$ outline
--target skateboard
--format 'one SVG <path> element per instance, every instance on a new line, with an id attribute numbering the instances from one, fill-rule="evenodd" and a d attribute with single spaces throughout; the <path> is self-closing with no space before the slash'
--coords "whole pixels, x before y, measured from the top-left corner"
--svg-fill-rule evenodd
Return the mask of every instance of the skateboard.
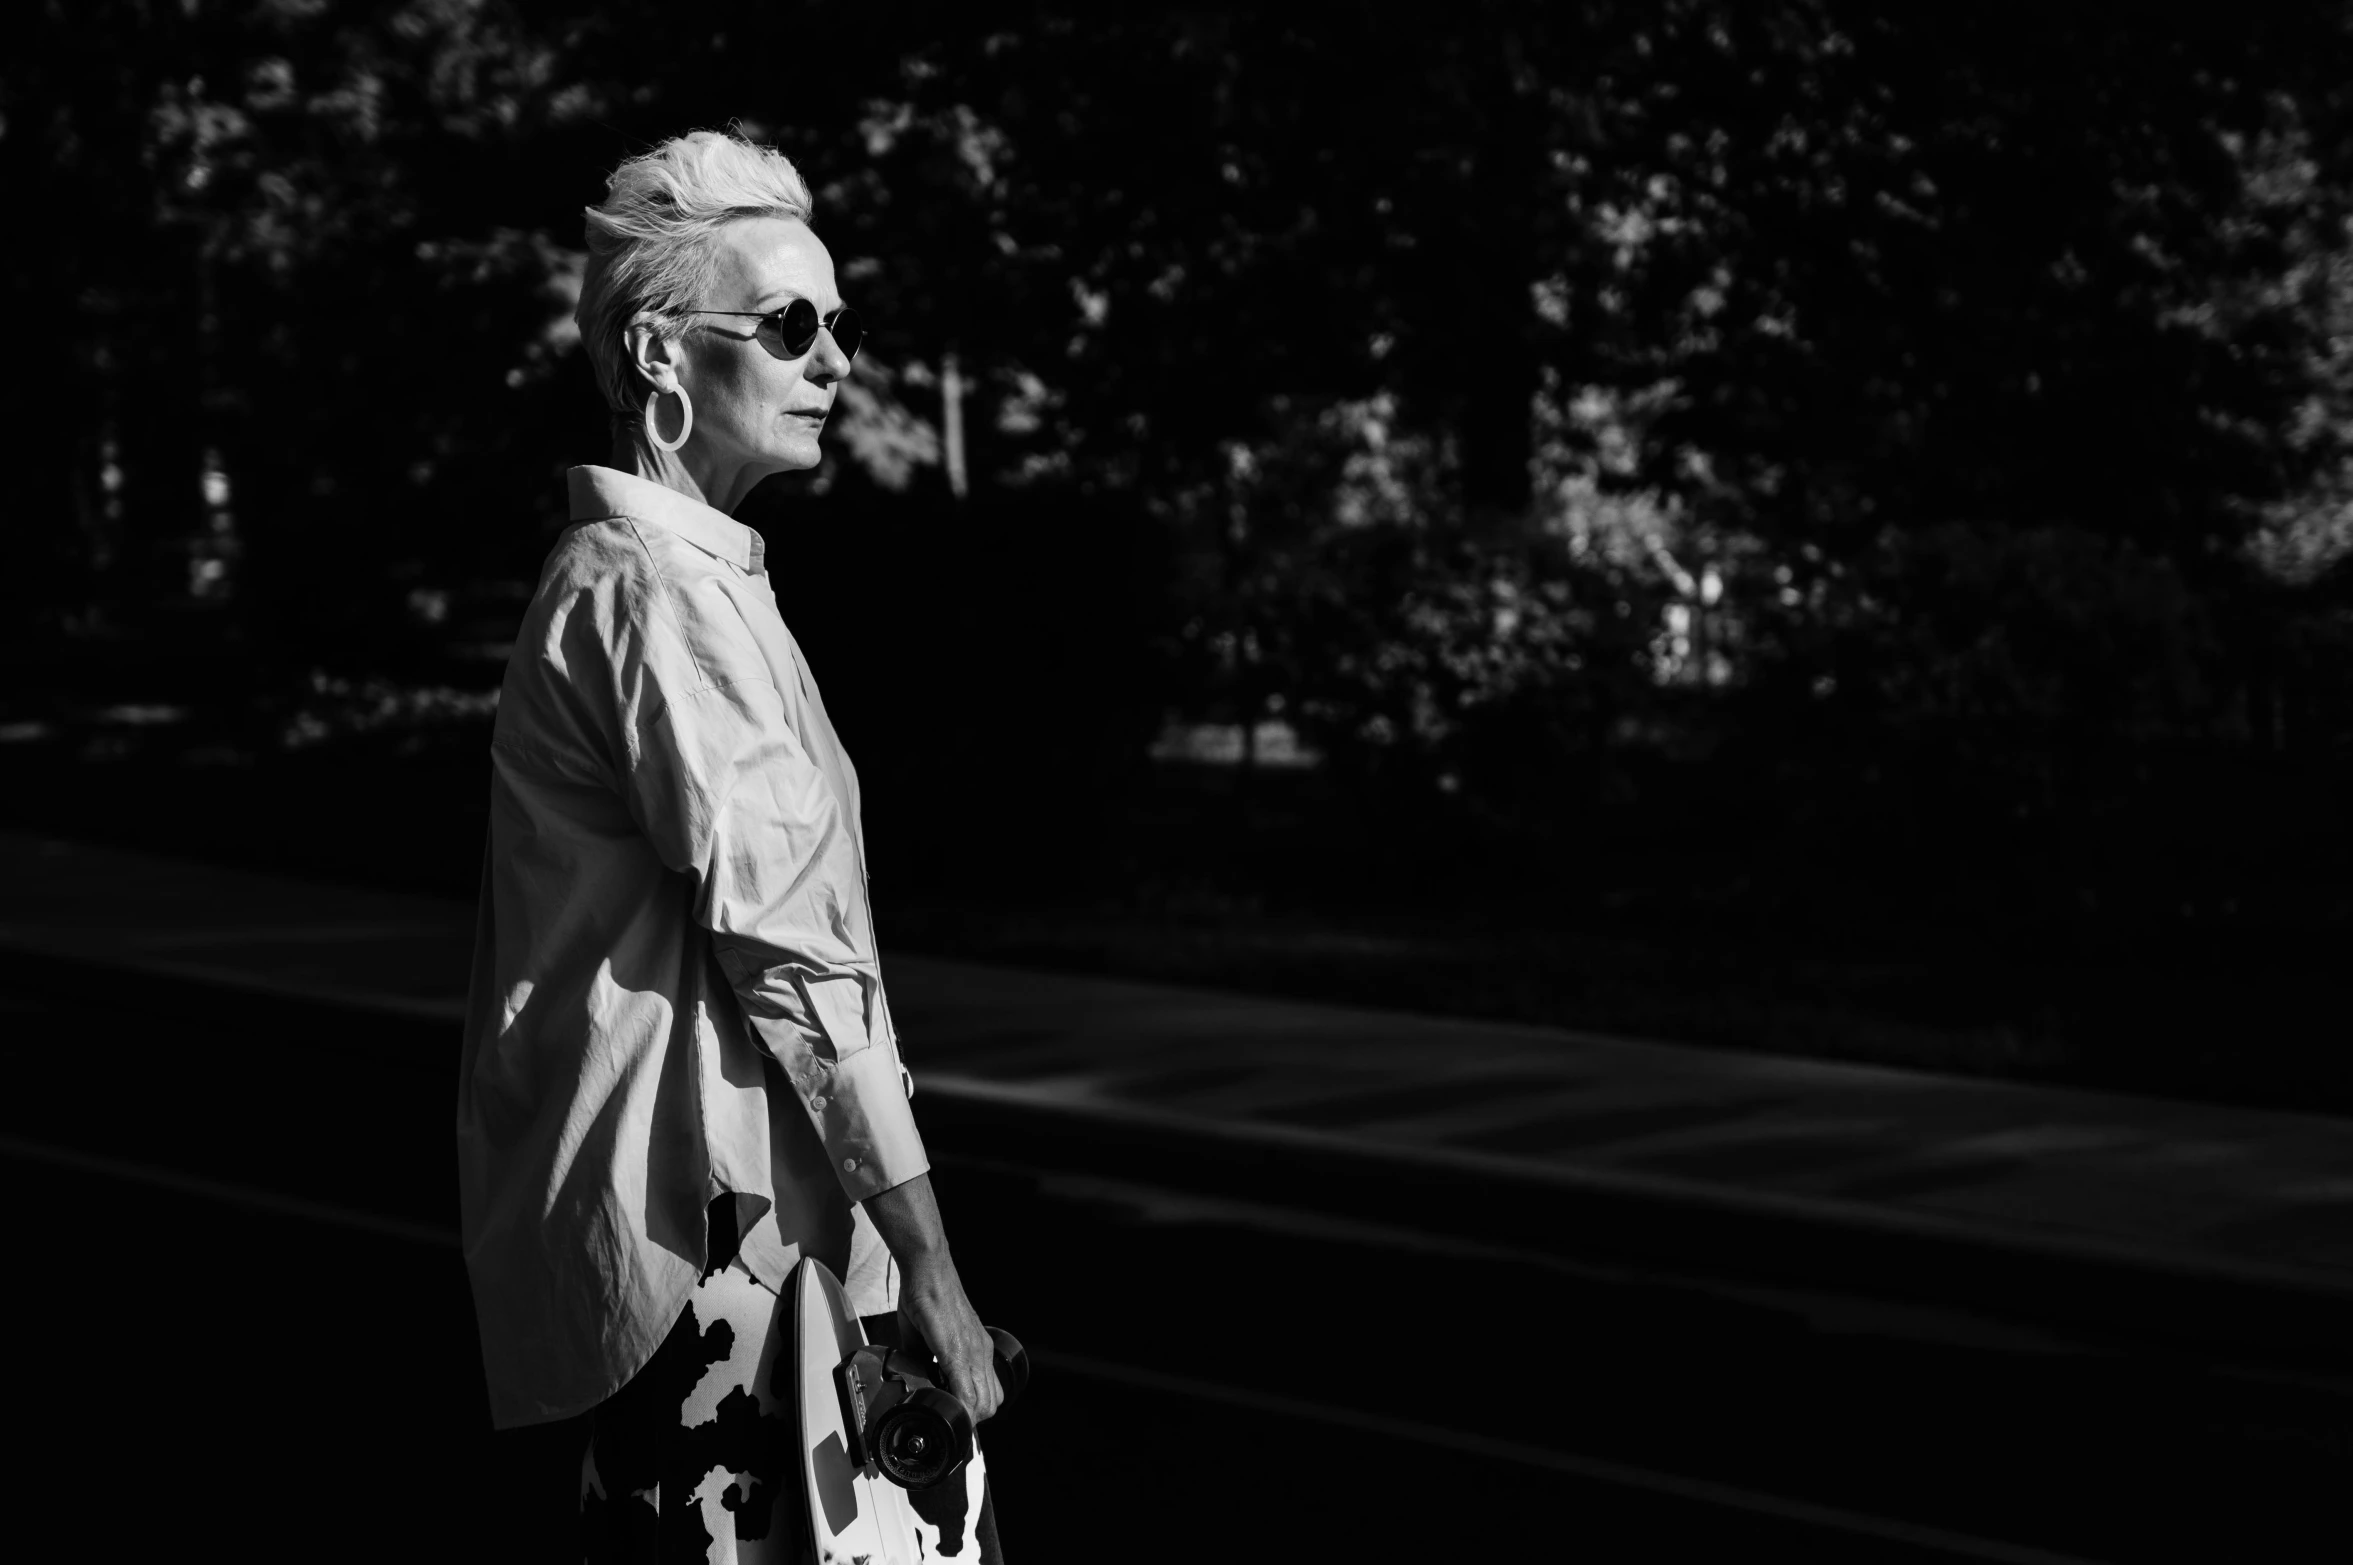
<path id="1" fill-rule="evenodd" d="M 870 1450 L 863 1430 L 876 1375 L 902 1356 L 869 1346 L 841 1285 L 824 1263 L 804 1257 L 789 1280 L 798 1444 L 796 1455 L 812 1547 L 817 1565 L 930 1565 L 936 1561 L 977 1561 L 979 1549 L 975 1533 L 986 1480 L 985 1464 L 966 1416 L 958 1429 L 953 1423 L 963 1410 L 943 1393 L 932 1393 L 948 1418 L 917 1421 L 918 1435 L 900 1434 L 893 1452 Z M 929 1486 L 911 1490 L 885 1476 L 885 1456 L 896 1471 L 925 1477 L 967 1452 L 968 1458 Z"/>

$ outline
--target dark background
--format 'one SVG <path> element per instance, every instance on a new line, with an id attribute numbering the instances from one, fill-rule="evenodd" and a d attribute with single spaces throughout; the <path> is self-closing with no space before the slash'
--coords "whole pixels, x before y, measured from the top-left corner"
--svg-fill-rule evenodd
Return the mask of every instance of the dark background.
<path id="1" fill-rule="evenodd" d="M 585 207 L 617 159 L 685 129 L 739 122 L 797 159 L 849 296 L 875 329 L 819 474 L 769 484 L 744 508 L 863 775 L 886 944 L 1678 1038 L 2305 1107 L 2353 1108 L 2337 976 L 2352 928 L 2353 167 L 2344 7 L 2223 7 L 2191 25 L 2118 5 L 1466 4 L 1258 14 L 890 5 L 49 3 L 21 8 L 0 75 L 0 163 L 10 196 L 9 567 L 0 577 L 0 789 L 12 823 L 470 897 L 480 863 L 486 729 L 507 640 L 562 514 L 563 469 L 606 457 L 603 411 L 569 324 Z M 968 456 L 958 494 L 940 449 L 952 355 Z M 1266 738 L 1230 762 L 1184 758 L 1211 725 Z"/>

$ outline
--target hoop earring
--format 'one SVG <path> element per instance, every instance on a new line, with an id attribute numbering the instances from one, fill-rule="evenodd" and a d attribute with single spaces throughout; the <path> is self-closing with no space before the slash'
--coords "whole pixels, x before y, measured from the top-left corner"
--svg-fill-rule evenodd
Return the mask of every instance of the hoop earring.
<path id="1" fill-rule="evenodd" d="M 693 408 L 688 395 L 681 385 L 674 390 L 681 403 L 682 413 L 681 428 L 675 440 L 666 441 L 659 435 L 656 417 L 659 398 L 663 393 L 658 387 L 648 398 L 644 411 L 644 420 L 648 438 L 656 448 L 666 453 L 674 453 L 685 444 L 691 432 L 693 421 Z"/>

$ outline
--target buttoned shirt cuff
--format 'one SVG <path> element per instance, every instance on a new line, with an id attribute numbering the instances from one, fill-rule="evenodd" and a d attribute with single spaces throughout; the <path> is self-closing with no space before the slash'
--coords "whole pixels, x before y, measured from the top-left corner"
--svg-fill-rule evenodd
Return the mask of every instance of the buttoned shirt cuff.
<path id="1" fill-rule="evenodd" d="M 916 1126 L 898 1063 L 888 1049 L 868 1047 L 838 1061 L 812 1060 L 810 1079 L 801 1085 L 804 1109 L 808 1112 L 848 1196 L 860 1202 L 928 1171 L 928 1158 Z"/>

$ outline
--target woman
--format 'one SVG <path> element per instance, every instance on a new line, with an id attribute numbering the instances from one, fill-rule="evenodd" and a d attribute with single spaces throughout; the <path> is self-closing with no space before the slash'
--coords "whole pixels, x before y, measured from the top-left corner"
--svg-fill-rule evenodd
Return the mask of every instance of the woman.
<path id="1" fill-rule="evenodd" d="M 613 465 L 569 472 L 571 524 L 550 555 L 507 669 L 493 743 L 492 813 L 458 1110 L 463 1229 L 495 1421 L 502 1428 L 593 1412 L 581 1509 L 591 1559 L 789 1561 L 802 1547 L 790 1410 L 772 1392 L 783 1281 L 801 1256 L 817 1256 L 843 1278 L 872 1335 L 904 1329 L 940 1354 L 950 1388 L 983 1420 L 1000 1400 L 987 1337 L 964 1292 L 940 1225 L 877 960 L 865 880 L 857 778 L 772 596 L 762 538 L 729 515 L 764 477 L 819 462 L 819 433 L 860 343 L 799 175 L 781 154 L 738 138 L 700 131 L 623 162 L 587 218 L 590 254 L 576 319 L 614 419 Z M 952 1558 L 996 1555 L 977 1459 L 969 1515 L 950 1500 L 923 1508 Z"/>

